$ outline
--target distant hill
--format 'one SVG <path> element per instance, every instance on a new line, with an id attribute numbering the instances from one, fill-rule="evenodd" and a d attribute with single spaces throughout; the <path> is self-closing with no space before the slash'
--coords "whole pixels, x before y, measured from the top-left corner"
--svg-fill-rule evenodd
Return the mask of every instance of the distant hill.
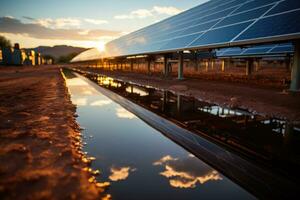
<path id="1" fill-rule="evenodd" d="M 32 49 L 42 54 L 43 55 L 48 55 L 53 57 L 56 59 L 57 59 L 63 56 L 67 56 L 71 54 L 78 54 L 88 49 L 84 48 L 78 47 L 76 47 L 64 45 L 59 45 L 51 47 L 49 46 L 40 46 Z"/>

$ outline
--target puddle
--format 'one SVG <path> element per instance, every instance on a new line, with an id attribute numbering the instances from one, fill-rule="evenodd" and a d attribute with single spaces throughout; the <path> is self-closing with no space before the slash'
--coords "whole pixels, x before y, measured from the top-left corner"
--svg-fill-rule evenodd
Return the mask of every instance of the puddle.
<path id="1" fill-rule="evenodd" d="M 111 194 L 113 199 L 199 199 L 255 199 L 255 197 L 233 182 L 225 176 L 199 159 L 128 111 L 102 94 L 83 79 L 75 76 L 70 73 L 65 73 L 67 79 L 66 82 L 71 95 L 72 102 L 77 105 L 78 123 L 85 128 L 83 132 L 85 145 L 83 150 L 97 159 L 92 164 L 92 169 L 100 171 L 99 181 L 103 182 L 107 181 L 111 183 L 107 193 Z M 108 88 L 134 101 L 143 106 L 168 117 L 175 116 L 183 121 L 184 126 L 186 122 L 191 123 L 195 120 L 193 112 L 188 117 L 178 112 L 178 105 L 182 112 L 189 112 L 191 104 L 181 104 L 177 103 L 178 98 L 186 99 L 149 87 L 145 88 L 125 83 L 108 78 L 100 77 L 89 77 L 105 88 Z M 193 103 L 194 107 L 198 109 L 197 104 Z"/>
<path id="2" fill-rule="evenodd" d="M 291 123 L 280 119 L 264 117 L 241 109 L 236 109 L 226 108 L 198 100 L 192 97 L 179 95 L 174 93 L 147 86 L 143 86 L 132 83 L 128 83 L 105 76 L 83 73 L 83 75 L 101 86 L 114 92 L 159 115 L 164 117 L 193 132 L 210 139 L 225 147 L 237 152 L 244 156 L 254 160 L 258 159 L 277 168 L 282 171 L 288 171 L 292 170 L 299 174 L 297 169 L 300 165 L 300 126 L 296 126 Z"/>

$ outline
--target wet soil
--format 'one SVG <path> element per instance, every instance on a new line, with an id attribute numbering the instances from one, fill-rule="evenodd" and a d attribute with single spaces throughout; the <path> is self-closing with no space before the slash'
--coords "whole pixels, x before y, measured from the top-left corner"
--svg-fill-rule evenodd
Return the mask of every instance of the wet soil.
<path id="1" fill-rule="evenodd" d="M 38 68 L 28 67 L 0 67 L 0 166 L 0 199 L 99 199 L 101 191 L 90 174 L 87 169 L 88 163 L 80 151 L 80 131 L 76 121 L 75 115 L 76 107 L 71 103 L 67 89 L 66 89 L 64 80 L 58 67 L 42 67 Z"/>

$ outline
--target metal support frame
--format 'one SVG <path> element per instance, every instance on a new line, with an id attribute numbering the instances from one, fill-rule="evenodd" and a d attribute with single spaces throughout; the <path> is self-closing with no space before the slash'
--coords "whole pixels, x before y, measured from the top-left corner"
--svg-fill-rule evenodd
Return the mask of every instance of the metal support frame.
<path id="1" fill-rule="evenodd" d="M 164 55 L 164 59 L 163 66 L 164 64 L 163 69 L 163 73 L 165 77 L 168 77 L 169 76 L 168 63 L 168 56 L 166 55 Z"/>
<path id="2" fill-rule="evenodd" d="M 221 65 L 221 71 L 224 72 L 225 72 L 225 60 L 223 58 Z"/>
<path id="3" fill-rule="evenodd" d="M 250 58 L 248 60 L 247 58 L 246 65 L 246 75 L 248 76 L 252 74 L 253 68 L 253 60 L 254 59 Z"/>
<path id="4" fill-rule="evenodd" d="M 184 58 L 184 54 L 181 50 L 181 52 L 179 52 L 178 63 L 178 80 L 180 80 L 184 79 L 183 74 L 183 70 Z"/>
<path id="5" fill-rule="evenodd" d="M 258 72 L 260 68 L 260 60 L 259 59 L 255 59 L 254 64 L 256 73 L 257 72 Z"/>
<path id="6" fill-rule="evenodd" d="M 133 72 L 133 59 L 130 59 L 130 71 Z"/>
<path id="7" fill-rule="evenodd" d="M 286 70 L 289 71 L 291 68 L 291 55 L 289 54 L 287 54 L 285 61 Z"/>
<path id="8" fill-rule="evenodd" d="M 291 74 L 291 81 L 290 90 L 293 91 L 300 91 L 300 40 L 296 40 L 298 41 L 294 42 L 294 49 L 295 49 L 294 53 L 293 64 Z"/>
<path id="9" fill-rule="evenodd" d="M 147 66 L 148 74 L 151 74 L 151 59 L 149 56 L 147 59 Z"/>
<path id="10" fill-rule="evenodd" d="M 208 60 L 206 60 L 205 63 L 205 71 L 208 72 L 209 64 Z"/>

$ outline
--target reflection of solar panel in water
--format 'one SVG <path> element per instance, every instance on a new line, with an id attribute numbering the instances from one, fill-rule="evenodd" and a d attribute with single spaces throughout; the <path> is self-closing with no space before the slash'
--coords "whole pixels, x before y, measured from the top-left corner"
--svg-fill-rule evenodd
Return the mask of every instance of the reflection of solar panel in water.
<path id="1" fill-rule="evenodd" d="M 241 48 L 237 47 L 231 48 L 224 48 L 216 51 L 216 56 L 219 57 L 238 57 L 257 56 L 266 56 L 290 54 L 294 53 L 293 52 L 293 45 L 289 43 L 284 43 L 286 44 L 268 45 L 264 45 L 256 46 L 248 48 Z"/>
<path id="2" fill-rule="evenodd" d="M 226 1 L 220 0 L 212 0 L 208 2 L 186 11 L 182 13 L 124 36 L 107 44 L 106 48 L 108 52 L 103 57 L 107 57 L 124 56 L 149 53 L 174 51 L 177 50 L 222 47 L 237 45 L 253 44 L 266 42 L 290 40 L 300 38 L 300 0 L 230 0 Z"/>

